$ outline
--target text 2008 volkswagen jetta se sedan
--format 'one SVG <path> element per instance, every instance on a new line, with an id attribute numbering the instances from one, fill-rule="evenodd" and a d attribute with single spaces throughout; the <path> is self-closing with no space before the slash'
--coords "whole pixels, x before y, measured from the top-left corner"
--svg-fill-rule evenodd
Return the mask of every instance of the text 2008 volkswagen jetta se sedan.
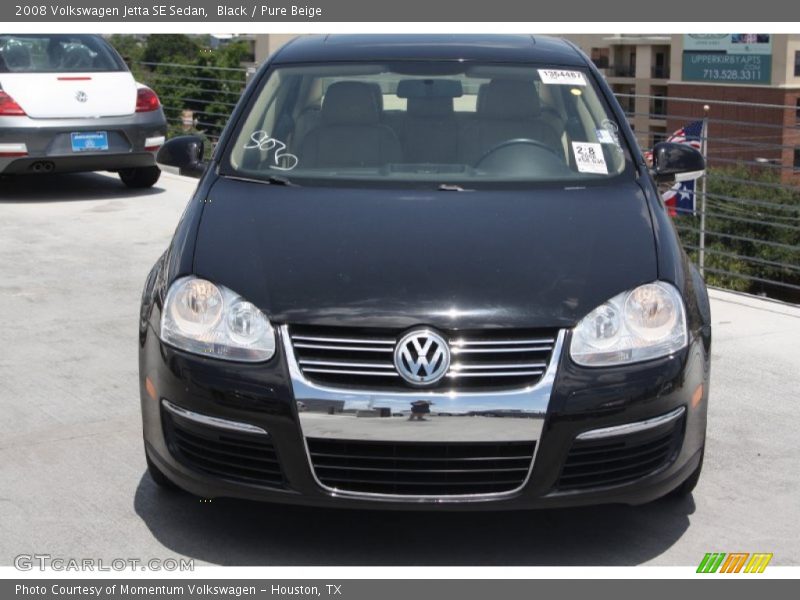
<path id="1" fill-rule="evenodd" d="M 649 170 L 620 108 L 600 74 L 580 51 L 565 41 L 527 36 L 333 36 L 296 39 L 271 58 L 244 93 L 210 161 L 202 162 L 202 141 L 192 137 L 173 138 L 160 150 L 158 162 L 203 175 L 169 247 L 147 279 L 140 313 L 140 383 L 146 456 L 153 480 L 207 497 L 225 496 L 341 507 L 520 508 L 608 502 L 643 503 L 672 492 L 689 493 L 699 478 L 705 439 L 710 343 L 709 305 L 703 281 L 682 250 L 655 184 L 703 170 L 703 157 L 686 145 L 658 144 Z"/>

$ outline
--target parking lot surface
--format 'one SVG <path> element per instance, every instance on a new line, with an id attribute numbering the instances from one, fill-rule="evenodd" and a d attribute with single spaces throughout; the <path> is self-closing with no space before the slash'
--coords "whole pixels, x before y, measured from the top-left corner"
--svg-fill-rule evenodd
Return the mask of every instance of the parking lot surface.
<path id="1" fill-rule="evenodd" d="M 642 507 L 613 506 L 545 511 L 471 514 L 364 512 L 292 507 L 219 499 L 204 503 L 188 495 L 163 492 L 147 477 L 142 447 L 137 378 L 137 319 L 141 288 L 148 270 L 167 244 L 195 182 L 166 173 L 153 190 L 133 192 L 109 174 L 80 174 L 0 181 L 0 501 L 0 565 L 10 565 L 17 554 L 44 553 L 60 557 L 139 558 L 191 557 L 196 564 L 261 565 L 696 565 L 706 552 L 773 552 L 773 565 L 800 565 L 800 448 L 796 442 L 800 415 L 800 308 L 723 291 L 712 291 L 714 338 L 708 441 L 703 477 L 691 499 L 658 501 Z"/>

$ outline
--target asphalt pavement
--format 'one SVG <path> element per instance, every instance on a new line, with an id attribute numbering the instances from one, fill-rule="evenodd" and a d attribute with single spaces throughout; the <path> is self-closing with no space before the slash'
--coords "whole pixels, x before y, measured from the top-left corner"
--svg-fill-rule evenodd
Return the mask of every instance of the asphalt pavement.
<path id="1" fill-rule="evenodd" d="M 164 493 L 147 477 L 142 447 L 137 380 L 137 320 L 141 288 L 149 268 L 166 247 L 195 182 L 166 173 L 153 190 L 131 191 L 109 174 L 79 174 L 0 181 L 0 517 L 0 565 L 10 565 L 18 554 L 44 553 L 65 558 L 194 558 L 196 564 L 257 565 L 696 565 L 706 552 L 773 552 L 773 565 L 800 565 L 800 449 L 797 442 L 800 419 L 800 308 L 738 294 L 712 290 L 714 336 L 708 443 L 703 476 L 692 498 L 681 500 L 664 499 L 642 507 L 615 506 L 505 513 L 393 513 L 291 507 L 222 499 L 204 503 L 188 495 Z"/>

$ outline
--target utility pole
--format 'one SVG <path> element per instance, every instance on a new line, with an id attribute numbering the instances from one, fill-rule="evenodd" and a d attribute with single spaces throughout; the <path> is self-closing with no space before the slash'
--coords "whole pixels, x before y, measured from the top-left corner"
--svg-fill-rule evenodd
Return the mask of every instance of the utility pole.
<path id="1" fill-rule="evenodd" d="M 706 203 L 707 181 L 708 164 L 707 160 L 708 138 L 708 117 L 710 109 L 710 105 L 704 105 L 703 108 L 704 113 L 701 131 L 701 152 L 706 162 L 706 168 L 700 181 L 700 228 L 699 239 L 698 262 L 699 269 L 702 277 L 705 277 L 705 244 L 706 222 Z"/>

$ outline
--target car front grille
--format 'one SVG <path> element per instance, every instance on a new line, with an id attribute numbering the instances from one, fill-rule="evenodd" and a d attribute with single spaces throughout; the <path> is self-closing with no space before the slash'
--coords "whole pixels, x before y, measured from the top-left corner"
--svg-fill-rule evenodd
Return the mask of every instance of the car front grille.
<path id="1" fill-rule="evenodd" d="M 683 417 L 651 431 L 599 440 L 575 440 L 568 454 L 557 485 L 559 491 L 577 490 L 626 484 L 651 474 L 660 470 L 674 460 L 680 448 L 683 437 Z"/>
<path id="2" fill-rule="evenodd" d="M 305 378 L 312 382 L 332 387 L 398 391 L 415 389 L 398 374 L 394 364 L 395 345 L 406 331 L 331 327 L 292 326 L 289 330 L 291 340 L 298 366 Z M 447 340 L 451 355 L 451 364 L 445 378 L 425 390 L 448 391 L 514 389 L 532 385 L 539 381 L 548 366 L 558 333 L 555 329 L 539 330 L 505 330 L 441 332 Z"/>
<path id="3" fill-rule="evenodd" d="M 283 487 L 284 479 L 275 449 L 269 436 L 264 434 L 228 431 L 200 424 L 162 410 L 162 419 L 165 436 L 169 450 L 178 462 L 189 468 L 221 479 L 254 485 L 273 487 Z"/>
<path id="4" fill-rule="evenodd" d="M 448 496 L 486 494 L 509 492 L 521 487 L 527 478 L 535 450 L 535 442 L 479 443 L 381 442 L 308 438 L 307 442 L 314 472 L 321 484 L 339 491 L 372 494 L 415 496 Z"/>

